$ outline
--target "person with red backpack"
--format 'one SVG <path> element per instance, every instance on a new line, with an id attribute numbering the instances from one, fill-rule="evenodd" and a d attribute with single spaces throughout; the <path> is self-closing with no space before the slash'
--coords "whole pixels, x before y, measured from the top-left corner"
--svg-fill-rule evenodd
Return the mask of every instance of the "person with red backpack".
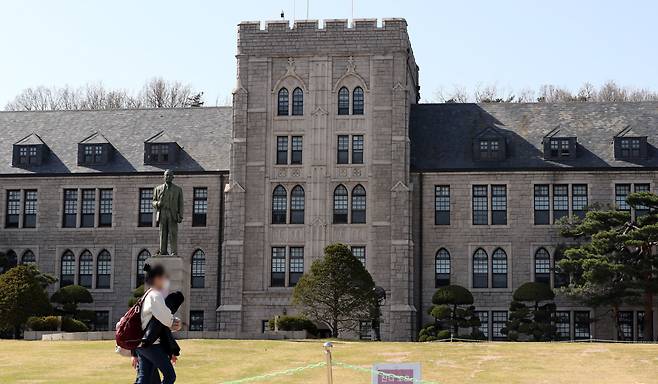
<path id="1" fill-rule="evenodd" d="M 160 326 L 168 327 L 164 331 L 177 331 L 181 329 L 181 321 L 175 317 L 165 301 L 165 296 L 169 289 L 169 279 L 164 268 L 160 265 L 148 265 L 144 267 L 146 284 L 150 287 L 145 293 L 120 321 L 117 326 L 116 338 L 117 344 L 121 348 L 133 351 L 137 358 L 138 373 L 136 384 L 151 384 L 156 372 L 160 371 L 163 376 L 162 384 L 173 384 L 177 378 L 172 362 L 178 354 L 178 350 L 172 351 L 172 345 L 177 345 L 169 333 L 160 330 L 152 331 Z"/>

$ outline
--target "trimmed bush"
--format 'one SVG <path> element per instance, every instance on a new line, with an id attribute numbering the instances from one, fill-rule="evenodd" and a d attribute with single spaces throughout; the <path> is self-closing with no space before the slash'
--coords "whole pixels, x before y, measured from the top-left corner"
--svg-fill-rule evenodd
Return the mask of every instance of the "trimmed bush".
<path id="1" fill-rule="evenodd" d="M 301 331 L 305 330 L 312 335 L 317 335 L 318 330 L 315 324 L 310 320 L 304 317 L 300 316 L 289 316 L 285 315 L 278 318 L 278 329 L 281 331 Z M 274 331 L 275 327 L 276 318 L 268 320 L 269 329 Z"/>
<path id="2" fill-rule="evenodd" d="M 452 305 L 470 305 L 474 303 L 474 299 L 471 293 L 467 288 L 457 285 L 450 285 L 438 289 L 433 296 L 432 300 L 433 304 L 439 305 L 443 304 Z"/>
<path id="3" fill-rule="evenodd" d="M 62 320 L 62 331 L 67 332 L 88 332 L 89 328 L 82 322 L 68 317 L 63 317 Z"/>
<path id="4" fill-rule="evenodd" d="M 60 319 L 56 316 L 45 316 L 43 317 L 30 317 L 26 322 L 27 327 L 33 331 L 58 331 L 60 324 Z"/>
<path id="5" fill-rule="evenodd" d="M 523 284 L 516 289 L 513 295 L 513 299 L 516 301 L 525 302 L 534 302 L 549 301 L 554 299 L 555 295 L 553 291 L 550 286 L 544 283 L 532 282 L 528 282 Z"/>

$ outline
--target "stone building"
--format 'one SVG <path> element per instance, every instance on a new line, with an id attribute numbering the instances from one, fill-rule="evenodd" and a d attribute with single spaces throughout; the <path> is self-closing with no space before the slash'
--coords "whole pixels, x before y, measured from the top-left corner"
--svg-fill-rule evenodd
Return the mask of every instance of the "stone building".
<path id="1" fill-rule="evenodd" d="M 0 249 L 18 262 L 36 262 L 43 271 L 57 275 L 61 284 L 82 284 L 92 289 L 98 329 L 107 329 L 124 313 L 131 290 L 139 284 L 142 259 L 157 248 L 157 231 L 150 212 L 149 190 L 160 182 L 163 169 L 173 169 L 185 195 L 184 220 L 180 229 L 179 250 L 190 269 L 190 329 L 244 337 L 259 336 L 268 318 L 298 310 L 289 303 L 293 285 L 330 242 L 346 242 L 388 295 L 383 310 L 382 334 L 386 340 L 411 340 L 429 318 L 426 313 L 436 287 L 451 283 L 465 286 L 474 293 L 484 332 L 492 339 L 500 338 L 513 290 L 525 281 L 544 281 L 558 288 L 566 279 L 552 269 L 564 243 L 553 222 L 563 216 L 582 215 L 585 207 L 597 203 L 630 210 L 623 200 L 631 191 L 654 190 L 658 159 L 655 136 L 658 120 L 658 103 L 488 104 L 419 104 L 419 75 L 404 19 L 387 19 L 379 26 L 376 20 L 347 20 L 298 21 L 291 27 L 287 21 L 241 23 L 238 30 L 237 79 L 232 108 L 218 108 L 0 113 L 0 194 L 5 201 L 0 207 Z M 606 309 L 594 310 L 560 297 L 557 301 L 563 338 L 617 338 Z M 623 338 L 643 339 L 641 308 L 622 308 Z"/>
<path id="2" fill-rule="evenodd" d="M 179 254 L 187 260 L 194 277 L 189 300 L 194 328 L 215 329 L 219 264 L 223 226 L 223 189 L 228 173 L 231 117 L 231 108 L 197 108 L 188 109 L 40 112 L 0 112 L 1 159 L 0 164 L 0 188 L 4 202 L 1 207 L 0 251 L 7 253 L 18 263 L 35 262 L 43 272 L 52 274 L 60 280 L 55 289 L 68 284 L 78 284 L 90 288 L 95 303 L 88 308 L 97 311 L 96 329 L 107 330 L 125 313 L 132 290 L 141 284 L 143 261 L 158 250 L 158 234 L 151 207 L 152 188 L 162 182 L 163 169 L 173 169 L 176 174 L 175 182 L 182 187 L 185 195 L 184 219 L 180 227 Z"/>

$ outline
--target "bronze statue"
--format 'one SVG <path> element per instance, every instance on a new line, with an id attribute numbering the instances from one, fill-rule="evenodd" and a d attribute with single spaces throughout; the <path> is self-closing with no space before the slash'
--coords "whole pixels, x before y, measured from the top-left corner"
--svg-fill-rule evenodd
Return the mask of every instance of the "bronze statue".
<path id="1" fill-rule="evenodd" d="M 174 173 L 170 170 L 166 170 L 164 174 L 164 184 L 155 187 L 153 193 L 153 200 L 152 204 L 156 212 L 156 220 L 159 224 L 160 242 L 158 254 L 163 255 L 177 255 L 177 241 L 178 223 L 181 223 L 183 218 L 182 214 L 183 210 L 183 193 L 181 188 L 173 183 Z M 171 254 L 168 249 L 169 242 L 171 246 Z"/>

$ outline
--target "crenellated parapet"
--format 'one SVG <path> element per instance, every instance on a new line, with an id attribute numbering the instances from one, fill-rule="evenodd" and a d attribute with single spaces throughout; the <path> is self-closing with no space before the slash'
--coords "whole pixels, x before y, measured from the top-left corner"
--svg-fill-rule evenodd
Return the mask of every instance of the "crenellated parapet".
<path id="1" fill-rule="evenodd" d="M 238 54 L 272 54 L 275 50 L 285 51 L 287 55 L 304 54 L 313 54 L 330 51 L 334 53 L 353 53 L 362 50 L 386 53 L 403 50 L 410 47 L 406 20 L 401 18 L 382 19 L 381 25 L 377 19 L 354 19 L 351 23 L 346 19 L 312 20 L 297 20 L 292 23 L 287 20 L 279 20 L 262 22 L 256 21 L 241 22 L 238 26 Z"/>

